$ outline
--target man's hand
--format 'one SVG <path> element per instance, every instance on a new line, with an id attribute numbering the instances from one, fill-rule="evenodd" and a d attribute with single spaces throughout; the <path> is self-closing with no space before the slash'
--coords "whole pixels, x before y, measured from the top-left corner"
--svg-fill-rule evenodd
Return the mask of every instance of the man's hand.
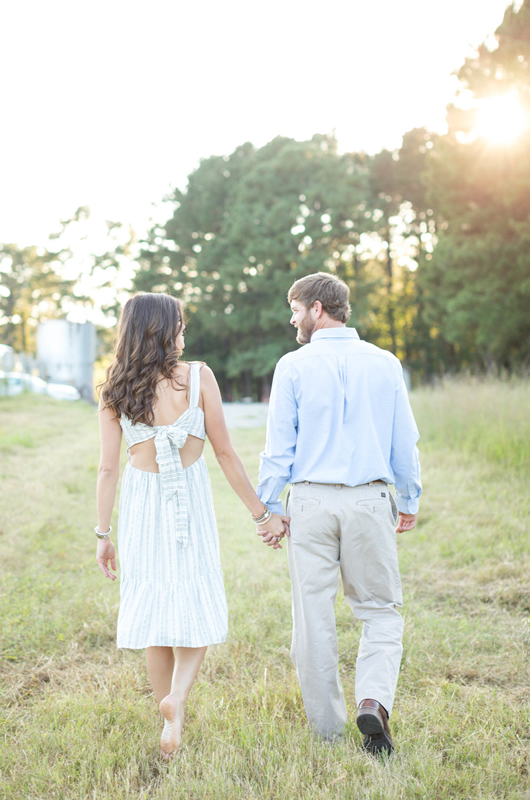
<path id="1" fill-rule="evenodd" d="M 270 520 L 266 524 L 266 528 L 262 525 L 257 528 L 257 534 L 262 537 L 262 541 L 269 546 L 271 546 L 275 549 L 282 549 L 280 542 L 284 535 L 290 536 L 289 526 L 290 518 L 281 515 L 273 514 Z"/>
<path id="2" fill-rule="evenodd" d="M 408 531 L 414 528 L 416 525 L 418 514 L 406 514 L 399 512 L 399 516 L 398 523 L 396 529 L 397 533 Z"/>
<path id="3" fill-rule="evenodd" d="M 105 577 L 109 578 L 114 581 L 116 579 L 116 575 L 111 572 L 108 566 L 109 560 L 113 571 L 116 571 L 116 564 L 115 549 L 113 544 L 110 539 L 99 539 L 97 545 L 97 553 L 96 560 L 98 565 Z"/>

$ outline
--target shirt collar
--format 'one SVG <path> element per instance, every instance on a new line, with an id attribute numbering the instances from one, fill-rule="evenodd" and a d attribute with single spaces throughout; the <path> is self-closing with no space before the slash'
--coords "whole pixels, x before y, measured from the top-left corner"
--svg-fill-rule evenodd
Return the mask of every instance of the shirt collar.
<path id="1" fill-rule="evenodd" d="M 360 338 L 355 328 L 339 327 L 335 327 L 333 328 L 328 328 L 320 329 L 314 332 L 311 337 L 311 342 L 312 342 L 318 339 L 328 339 L 337 338 L 344 339 L 348 338 L 353 339 L 358 339 Z"/>

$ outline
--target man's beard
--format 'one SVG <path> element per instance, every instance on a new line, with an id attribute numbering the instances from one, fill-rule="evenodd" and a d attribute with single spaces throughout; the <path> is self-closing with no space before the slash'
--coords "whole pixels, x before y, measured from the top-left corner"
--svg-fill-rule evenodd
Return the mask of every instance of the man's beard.
<path id="1" fill-rule="evenodd" d="M 309 313 L 300 321 L 299 325 L 296 339 L 299 344 L 306 344 L 310 342 L 312 334 L 314 331 L 316 323 L 309 318 Z"/>

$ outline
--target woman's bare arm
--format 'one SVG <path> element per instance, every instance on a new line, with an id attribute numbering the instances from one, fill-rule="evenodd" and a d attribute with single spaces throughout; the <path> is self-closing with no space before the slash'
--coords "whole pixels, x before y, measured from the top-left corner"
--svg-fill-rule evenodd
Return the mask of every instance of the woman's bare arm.
<path id="1" fill-rule="evenodd" d="M 255 492 L 245 469 L 231 442 L 224 416 L 220 391 L 213 372 L 206 364 L 201 370 L 201 396 L 205 417 L 206 432 L 222 470 L 230 485 L 254 517 L 259 516 L 266 508 Z M 282 534 L 285 529 L 284 521 L 288 519 L 274 514 L 269 522 L 264 526 L 270 532 L 277 536 Z"/>
<path id="2" fill-rule="evenodd" d="M 101 451 L 97 482 L 97 504 L 98 530 L 103 533 L 109 530 L 119 476 L 119 464 L 122 430 L 113 410 L 105 407 L 100 402 L 99 413 Z M 116 570 L 115 549 L 110 538 L 98 540 L 96 559 L 101 570 L 105 576 L 114 580 L 115 576 L 108 567 L 109 560 L 113 570 Z"/>

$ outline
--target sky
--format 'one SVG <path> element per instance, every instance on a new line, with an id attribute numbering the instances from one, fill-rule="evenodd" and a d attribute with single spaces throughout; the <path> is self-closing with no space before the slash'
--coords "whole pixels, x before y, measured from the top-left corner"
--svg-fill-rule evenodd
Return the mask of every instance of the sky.
<path id="1" fill-rule="evenodd" d="M 120 220 L 142 234 L 150 218 L 165 219 L 161 200 L 174 187 L 185 188 L 186 178 L 203 157 L 228 154 L 246 140 L 260 146 L 278 135 L 302 139 L 335 130 L 341 150 L 363 150 L 372 153 L 399 146 L 403 133 L 419 125 L 443 132 L 446 106 L 454 96 L 457 84 L 454 72 L 501 23 L 507 0 L 400 0 L 266 0 L 152 0 L 143 3 L 136 0 L 16 0 L 0 9 L 0 242 L 39 244 L 80 206 L 89 205 L 94 220 Z"/>

